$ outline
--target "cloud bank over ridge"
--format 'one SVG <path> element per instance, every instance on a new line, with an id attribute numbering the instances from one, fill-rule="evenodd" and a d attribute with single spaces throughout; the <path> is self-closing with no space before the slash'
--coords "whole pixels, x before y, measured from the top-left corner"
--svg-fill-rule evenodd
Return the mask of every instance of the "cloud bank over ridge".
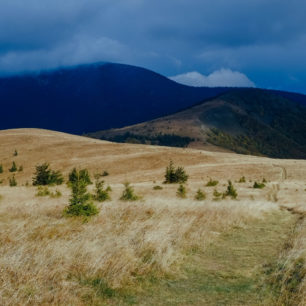
<path id="1" fill-rule="evenodd" d="M 182 74 L 170 77 L 169 78 L 174 81 L 178 83 L 190 86 L 201 87 L 255 87 L 255 83 L 250 80 L 246 75 L 242 73 L 237 71 L 233 71 L 229 69 L 222 69 L 215 71 L 210 74 L 206 76 L 196 71 Z"/>
<path id="2" fill-rule="evenodd" d="M 242 71 L 260 87 L 306 91 L 306 27 L 305 18 L 306 2 L 301 0 L 282 1 L 276 0 L 217 0 L 157 0 L 153 1 L 143 0 L 51 0 L 3 1 L 1 3 L 0 34 L 0 75 L 13 74 L 79 64 L 110 61 L 140 66 L 151 69 L 164 75 L 180 75 L 187 71 L 198 71 L 207 76 L 213 71 L 219 71 L 223 68 L 233 71 Z"/>

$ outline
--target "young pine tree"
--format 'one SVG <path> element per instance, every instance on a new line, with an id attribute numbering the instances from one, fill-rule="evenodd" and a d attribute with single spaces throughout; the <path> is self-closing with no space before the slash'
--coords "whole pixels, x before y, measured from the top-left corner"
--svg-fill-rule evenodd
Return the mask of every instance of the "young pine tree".
<path id="1" fill-rule="evenodd" d="M 91 199 L 90 195 L 87 191 L 86 186 L 87 188 L 86 182 L 81 178 L 79 170 L 78 172 L 77 170 L 76 179 L 71 185 L 72 189 L 72 194 L 70 198 L 68 208 L 67 206 L 64 212 L 67 216 L 92 216 L 97 214 L 98 213 L 98 209 L 97 208 L 90 200 Z"/>
<path id="2" fill-rule="evenodd" d="M 170 160 L 169 166 L 167 166 L 165 175 L 165 179 L 164 183 L 166 184 L 179 183 L 184 183 L 188 180 L 188 176 L 185 171 L 183 167 L 178 167 L 175 169 L 174 165 L 172 160 Z"/>
<path id="3" fill-rule="evenodd" d="M 200 189 L 199 188 L 195 196 L 195 200 L 200 201 L 202 201 L 206 199 L 206 195 L 205 192 L 204 192 Z"/>
<path id="4" fill-rule="evenodd" d="M 175 178 L 176 182 L 180 183 L 184 183 L 188 180 L 188 176 L 185 171 L 183 167 L 178 167 L 175 172 Z"/>
<path id="5" fill-rule="evenodd" d="M 217 185 L 218 185 L 219 181 L 215 180 L 213 180 L 210 178 L 206 185 L 206 187 L 213 187 Z"/>
<path id="6" fill-rule="evenodd" d="M 49 165 L 48 163 L 44 163 L 36 166 L 36 171 L 34 174 L 33 181 L 33 185 L 36 186 L 43 185 L 41 186 L 50 185 L 55 185 L 53 184 L 59 185 L 63 183 L 63 179 L 62 174 L 58 171 L 54 171 L 50 169 L 49 170 Z"/>
<path id="7" fill-rule="evenodd" d="M 180 184 L 178 188 L 177 193 L 176 192 L 177 197 L 182 198 L 186 198 L 186 189 L 184 185 L 182 184 Z"/>
<path id="8" fill-rule="evenodd" d="M 258 189 L 262 189 L 266 186 L 265 185 L 264 183 L 260 183 L 259 181 L 259 183 L 256 181 L 255 180 L 253 187 L 253 188 Z"/>
<path id="9" fill-rule="evenodd" d="M 9 170 L 11 172 L 16 172 L 17 171 L 17 167 L 15 161 L 13 161 L 12 166 Z"/>
<path id="10" fill-rule="evenodd" d="M 9 178 L 9 183 L 10 187 L 16 187 L 17 186 L 17 182 L 15 178 L 15 175 L 13 175 L 13 176 Z"/>
<path id="11" fill-rule="evenodd" d="M 241 183 L 245 183 L 246 181 L 246 180 L 245 176 L 242 176 L 239 180 L 238 182 Z"/>
<path id="12" fill-rule="evenodd" d="M 170 165 L 166 167 L 165 179 L 164 183 L 173 183 L 175 180 L 175 170 L 174 165 L 172 160 L 170 160 L 169 164 Z"/>
<path id="13" fill-rule="evenodd" d="M 0 164 L 0 174 L 3 173 L 3 166 L 4 165 Z"/>
<path id="14" fill-rule="evenodd" d="M 123 192 L 121 198 L 120 196 L 120 200 L 125 201 L 137 201 L 139 198 L 139 196 L 135 195 L 135 194 L 134 190 L 132 186 L 129 185 L 131 184 L 127 182 L 125 183 L 124 184 L 125 188 Z"/>
<path id="15" fill-rule="evenodd" d="M 75 167 L 69 174 L 69 184 L 73 184 L 78 178 L 77 177 L 79 174 L 80 179 L 83 180 L 86 185 L 88 185 L 92 184 L 89 173 L 87 169 L 82 169 L 78 171 Z"/>
<path id="16" fill-rule="evenodd" d="M 233 185 L 231 181 L 229 179 L 227 189 L 225 193 L 223 195 L 224 198 L 228 196 L 229 196 L 233 199 L 236 199 L 238 195 L 236 190 Z"/>
<path id="17" fill-rule="evenodd" d="M 96 201 L 103 202 L 110 199 L 109 190 L 110 192 L 109 188 L 104 188 L 104 181 L 99 179 L 100 178 L 96 178 L 95 187 L 96 187 L 95 191 L 94 198 Z"/>

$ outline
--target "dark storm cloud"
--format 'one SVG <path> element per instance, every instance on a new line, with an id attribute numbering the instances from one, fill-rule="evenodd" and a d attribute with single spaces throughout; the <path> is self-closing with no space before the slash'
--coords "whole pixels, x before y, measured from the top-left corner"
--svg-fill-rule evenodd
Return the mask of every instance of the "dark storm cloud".
<path id="1" fill-rule="evenodd" d="M 306 63 L 304 54 L 306 50 L 306 23 L 304 17 L 306 3 L 301 0 L 194 0 L 121 0 L 26 0 L 0 0 L 0 73 L 4 74 L 101 61 L 111 61 L 129 63 L 147 67 L 167 75 L 182 74 L 191 71 L 198 71 L 206 75 L 224 68 L 246 73 L 257 85 L 266 86 L 280 82 L 296 90 L 306 79 L 305 73 Z"/>

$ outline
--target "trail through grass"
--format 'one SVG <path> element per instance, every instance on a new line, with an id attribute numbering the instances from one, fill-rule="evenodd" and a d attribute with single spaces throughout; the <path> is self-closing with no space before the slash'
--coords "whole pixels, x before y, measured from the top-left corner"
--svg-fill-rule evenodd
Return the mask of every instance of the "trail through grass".
<path id="1" fill-rule="evenodd" d="M 145 280 L 134 293 L 130 290 L 130 294 L 115 294 L 111 297 L 104 296 L 104 300 L 100 305 L 112 303 L 118 304 L 161 305 L 274 305 L 277 298 L 276 294 L 267 283 L 267 276 L 264 271 L 265 265 L 276 262 L 281 251 L 294 228 L 297 217 L 285 211 L 280 211 L 275 213 L 269 213 L 263 219 L 255 221 L 244 227 L 236 227 L 224 234 L 220 234 L 218 239 L 204 250 L 193 250 L 187 255 L 183 270 L 182 277 L 175 279 L 158 280 L 153 278 Z"/>

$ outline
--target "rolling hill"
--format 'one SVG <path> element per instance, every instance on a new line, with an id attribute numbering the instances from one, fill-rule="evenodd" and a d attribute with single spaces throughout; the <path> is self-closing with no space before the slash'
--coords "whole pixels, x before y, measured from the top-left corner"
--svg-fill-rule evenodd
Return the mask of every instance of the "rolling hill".
<path id="1" fill-rule="evenodd" d="M 77 134 L 105 129 L 120 127 L 145 121 L 169 114 L 192 105 L 204 99 L 211 98 L 229 89 L 223 88 L 194 88 L 178 84 L 161 75 L 145 69 L 127 65 L 115 64 L 94 64 L 43 72 L 37 74 L 16 76 L 4 78 L 0 78 L 0 94 L 1 112 L 0 129 L 17 128 L 42 128 Z"/>
<path id="2" fill-rule="evenodd" d="M 299 95 L 281 92 L 257 89 L 233 89 L 228 92 L 177 113 L 151 121 L 127 127 L 97 132 L 89 135 L 93 137 L 112 141 L 141 143 L 200 148 L 211 150 L 226 150 L 244 154 L 250 154 L 281 158 L 306 158 L 306 107 Z"/>
<path id="3" fill-rule="evenodd" d="M 45 130 L 32 129 L 0 130 L 0 162 L 2 169 L 0 176 L 0 304 L 4 306 L 17 305 L 209 305 L 305 305 L 306 300 L 305 261 L 306 257 L 305 238 L 305 194 L 306 160 L 281 160 L 230 153 L 215 153 L 197 150 L 143 145 L 113 143 L 85 137 Z M 100 212 L 90 219 L 64 217 L 63 212 L 71 196 L 71 188 L 65 183 L 70 172 L 74 167 L 88 170 L 91 178 L 107 169 L 110 175 L 103 177 L 106 186 L 111 186 L 110 199 L 104 202 L 94 202 Z M 51 169 L 62 173 L 65 180 L 64 184 L 53 186 L 31 186 L 36 165 L 49 162 Z M 185 187 L 187 191 L 184 199 L 176 197 L 178 184 L 163 184 L 165 169 L 171 158 L 176 166 L 183 166 L 189 177 Z M 123 183 L 128 180 L 140 199 L 132 202 L 119 200 L 124 189 Z M 216 195 L 226 191 L 228 180 L 232 181 L 238 193 L 236 201 L 229 197 L 216 199 Z M 199 188 L 207 197 L 201 201 L 194 199 Z M 255 182 L 262 182 L 264 178 L 266 183 L 263 189 L 253 188 Z M 209 178 L 217 180 L 217 185 L 213 187 L 207 186 Z M 10 172 L 13 161 L 22 171 Z M 87 187 L 87 191 L 94 195 L 96 186 L 92 184 Z M 10 180 L 14 176 L 18 186 L 10 186 Z"/>

